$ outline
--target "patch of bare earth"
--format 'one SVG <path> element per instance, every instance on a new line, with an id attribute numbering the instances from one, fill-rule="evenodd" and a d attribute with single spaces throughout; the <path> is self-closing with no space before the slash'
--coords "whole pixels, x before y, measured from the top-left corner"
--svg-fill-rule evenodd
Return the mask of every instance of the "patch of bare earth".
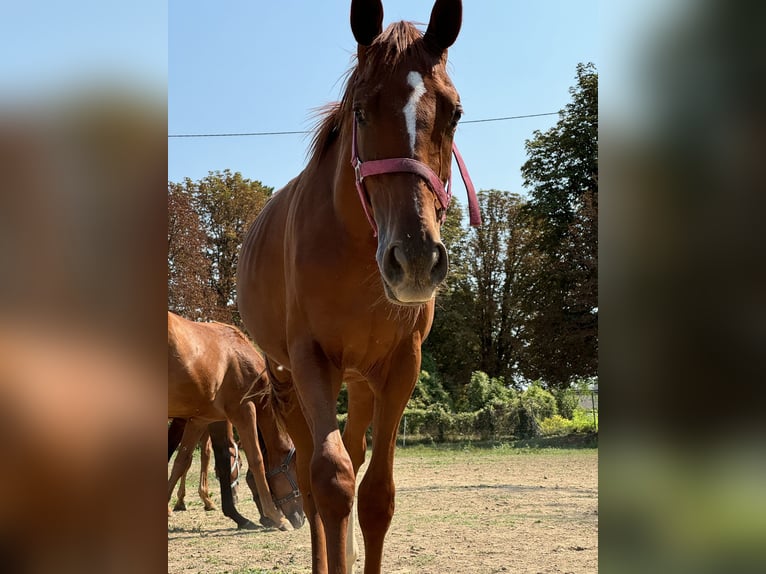
<path id="1" fill-rule="evenodd" d="M 528 573 L 597 573 L 597 453 L 596 449 L 560 451 L 550 450 L 529 453 L 507 449 L 436 450 L 418 447 L 398 450 L 394 473 L 397 487 L 396 511 L 385 543 L 383 571 L 388 574 L 435 574 L 454 573 L 485 574 L 501 572 Z M 311 573 L 309 527 L 284 533 L 272 530 L 241 531 L 219 511 L 205 513 L 197 497 L 194 480 L 188 487 L 187 512 L 176 512 L 168 520 L 168 573 Z M 257 521 L 257 510 L 244 489 L 240 491 L 239 511 Z M 360 573 L 364 554 L 361 532 L 356 524 L 360 558 L 356 568 Z M 213 498 L 220 503 L 216 485 Z"/>

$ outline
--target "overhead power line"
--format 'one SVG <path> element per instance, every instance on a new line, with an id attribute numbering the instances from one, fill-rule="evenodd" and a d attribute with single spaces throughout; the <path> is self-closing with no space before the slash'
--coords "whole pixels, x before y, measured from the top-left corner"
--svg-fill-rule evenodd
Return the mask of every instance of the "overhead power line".
<path id="1" fill-rule="evenodd" d="M 300 131 L 281 131 L 259 132 L 223 133 L 174 134 L 168 134 L 168 138 L 195 138 L 218 137 L 235 137 L 258 136 L 268 136 L 287 135 L 306 134 L 313 133 L 313 130 L 304 130 Z M 461 125 L 464 124 L 494 122 L 545 116 L 556 115 L 560 112 L 549 112 L 545 113 L 531 114 L 512 116 L 460 121 Z"/>

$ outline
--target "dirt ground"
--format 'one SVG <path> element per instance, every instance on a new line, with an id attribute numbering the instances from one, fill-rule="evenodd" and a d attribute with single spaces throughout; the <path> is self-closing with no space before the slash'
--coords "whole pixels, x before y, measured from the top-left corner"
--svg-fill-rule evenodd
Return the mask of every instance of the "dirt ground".
<path id="1" fill-rule="evenodd" d="M 395 479 L 397 488 L 396 511 L 385 543 L 383 572 L 390 574 L 485 574 L 503 572 L 526 573 L 590 573 L 598 571 L 598 527 L 597 450 L 513 449 L 508 447 L 449 449 L 417 446 L 396 450 Z M 186 512 L 176 512 L 168 520 L 168 573 L 295 574 L 311 573 L 309 527 L 287 532 L 269 530 L 241 531 L 219 511 L 205 512 L 196 494 L 197 459 L 188 492 Z M 258 512 L 247 491 L 240 490 L 239 512 L 257 522 Z M 357 537 L 361 554 L 355 571 L 361 572 L 364 553 L 361 533 L 357 524 Z M 210 486 L 217 505 L 220 498 L 214 478 Z"/>

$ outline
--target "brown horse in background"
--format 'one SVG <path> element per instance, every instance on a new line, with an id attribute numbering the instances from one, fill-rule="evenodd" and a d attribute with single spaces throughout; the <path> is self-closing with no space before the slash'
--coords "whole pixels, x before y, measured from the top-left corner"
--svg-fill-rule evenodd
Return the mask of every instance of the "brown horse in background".
<path id="1" fill-rule="evenodd" d="M 299 528 L 304 520 L 301 497 L 295 480 L 294 448 L 289 436 L 280 430 L 271 407 L 261 394 L 269 383 L 265 375 L 264 360 L 242 333 L 234 327 L 218 323 L 198 323 L 190 321 L 168 312 L 168 418 L 182 418 L 204 425 L 228 419 L 236 426 L 254 479 L 263 514 L 276 525 L 285 528 L 280 510 L 295 528 Z M 237 522 L 239 528 L 255 528 L 254 524 L 239 514 L 234 507 L 230 489 L 222 488 L 222 503 L 224 514 Z M 214 453 L 217 445 L 226 445 L 225 425 L 210 425 Z M 258 439 L 258 425 L 270 455 L 268 477 Z M 215 459 L 222 461 L 228 457 L 223 450 Z M 218 463 L 219 478 L 228 475 Z M 172 489 L 168 490 L 168 501 L 172 495 Z"/>
<path id="2" fill-rule="evenodd" d="M 345 574 L 352 569 L 353 553 L 346 539 L 354 500 L 356 474 L 365 457 L 364 432 L 372 421 L 372 456 L 358 493 L 358 515 L 365 542 L 365 573 L 380 573 L 384 538 L 394 513 L 393 462 L 397 427 L 420 370 L 421 345 L 432 325 L 435 292 L 447 273 L 447 254 L 440 237 L 440 226 L 450 198 L 444 187 L 450 176 L 454 132 L 461 113 L 460 99 L 446 72 L 446 50 L 456 40 L 462 21 L 461 1 L 436 0 L 425 35 L 405 21 L 382 30 L 383 9 L 379 0 L 353 0 L 351 7 L 351 27 L 358 44 L 357 65 L 350 75 L 341 102 L 328 109 L 315 136 L 311 156 L 305 170 L 271 198 L 245 237 L 238 265 L 238 306 L 245 325 L 265 355 L 279 408 L 297 450 L 299 481 L 311 529 L 313 573 Z M 342 438 L 336 421 L 336 400 L 343 380 L 349 388 L 349 421 Z M 469 206 L 474 224 L 476 203 L 469 186 Z"/>
<path id="3" fill-rule="evenodd" d="M 187 426 L 185 419 L 173 419 L 173 424 L 180 420 L 184 425 L 182 439 L 177 446 L 179 453 L 174 464 L 174 472 L 176 464 L 182 472 L 178 481 L 177 501 L 173 508 L 174 511 L 185 511 L 186 479 L 189 468 L 190 469 L 194 451 L 199 445 L 200 455 L 200 476 L 198 486 L 198 494 L 203 503 L 204 511 L 211 511 L 217 509 L 209 493 L 208 482 L 209 465 L 212 449 L 209 429 L 204 427 L 200 430 L 193 424 Z M 229 464 L 229 486 L 232 491 L 232 497 L 235 505 L 237 501 L 237 488 L 240 472 L 239 448 L 234 438 L 232 424 L 226 420 L 226 433 Z M 171 491 L 174 485 L 169 485 Z M 221 487 L 225 486 L 222 481 Z"/>

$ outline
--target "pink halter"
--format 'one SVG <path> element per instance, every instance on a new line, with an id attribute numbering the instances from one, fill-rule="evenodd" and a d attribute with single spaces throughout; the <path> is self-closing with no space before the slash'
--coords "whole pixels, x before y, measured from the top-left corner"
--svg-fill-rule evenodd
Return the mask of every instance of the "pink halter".
<path id="1" fill-rule="evenodd" d="M 357 123 L 354 119 L 352 137 L 352 155 L 351 162 L 355 172 L 356 187 L 366 216 L 373 230 L 374 236 L 377 237 L 377 225 L 371 214 L 371 208 L 366 199 L 363 181 L 365 177 L 389 173 L 409 172 L 418 175 L 424 179 L 434 193 L 443 211 L 439 222 L 444 223 L 452 195 L 451 175 L 446 187 L 430 167 L 423 163 L 412 158 L 394 158 L 362 162 L 359 157 L 357 143 Z M 481 225 L 480 211 L 476 194 L 474 187 L 463 160 L 454 142 L 452 150 L 458 165 L 459 170 L 467 191 L 470 225 L 475 226 Z"/>

